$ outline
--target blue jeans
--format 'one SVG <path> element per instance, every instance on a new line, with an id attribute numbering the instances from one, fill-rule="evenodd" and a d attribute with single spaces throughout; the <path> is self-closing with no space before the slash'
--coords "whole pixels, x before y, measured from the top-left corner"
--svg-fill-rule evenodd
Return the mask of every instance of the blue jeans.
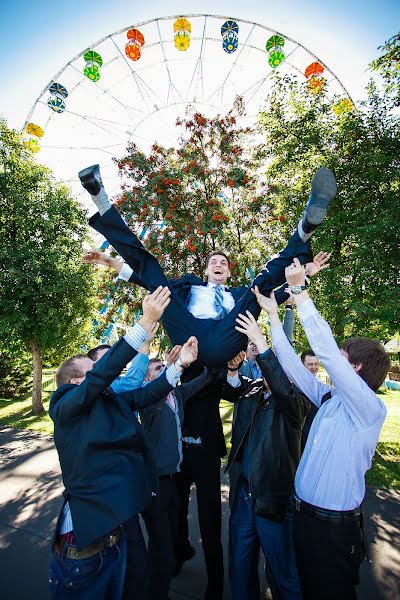
<path id="1" fill-rule="evenodd" d="M 283 522 L 276 522 L 257 515 L 253 512 L 252 501 L 247 482 L 242 478 L 239 482 L 230 518 L 229 529 L 229 571 L 232 600 L 259 600 L 260 592 L 258 574 L 258 559 L 260 545 L 266 561 L 266 574 L 274 600 L 298 600 L 302 598 L 295 560 L 293 540 L 293 516 L 289 513 Z"/>
<path id="2" fill-rule="evenodd" d="M 123 533 L 117 544 L 90 558 L 74 560 L 61 555 L 54 551 L 51 559 L 49 577 L 49 591 L 51 600 L 120 600 L 122 596 L 126 563 L 126 540 Z"/>

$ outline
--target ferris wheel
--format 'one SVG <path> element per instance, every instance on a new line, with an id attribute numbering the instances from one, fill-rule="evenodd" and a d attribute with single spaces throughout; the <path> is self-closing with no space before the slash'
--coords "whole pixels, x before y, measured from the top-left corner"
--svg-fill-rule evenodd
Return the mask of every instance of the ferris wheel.
<path id="1" fill-rule="evenodd" d="M 118 192 L 117 167 L 111 158 L 123 156 L 128 142 L 133 141 L 146 152 L 154 142 L 169 146 L 175 145 L 179 132 L 175 120 L 184 116 L 188 106 L 209 116 L 229 111 L 237 95 L 243 97 L 249 126 L 256 122 L 259 111 L 269 94 L 275 73 L 296 75 L 305 82 L 310 93 L 316 94 L 325 87 L 329 96 L 336 96 L 349 103 L 351 98 L 344 86 L 328 66 L 302 44 L 279 32 L 257 23 L 231 17 L 203 14 L 191 14 L 162 17 L 135 24 L 115 32 L 90 45 L 61 68 L 45 87 L 28 114 L 24 128 L 26 144 L 34 151 L 40 151 L 39 160 L 51 168 L 57 178 L 66 181 L 83 200 L 82 191 L 77 178 L 78 171 L 89 164 L 100 163 L 104 182 L 110 194 Z"/>

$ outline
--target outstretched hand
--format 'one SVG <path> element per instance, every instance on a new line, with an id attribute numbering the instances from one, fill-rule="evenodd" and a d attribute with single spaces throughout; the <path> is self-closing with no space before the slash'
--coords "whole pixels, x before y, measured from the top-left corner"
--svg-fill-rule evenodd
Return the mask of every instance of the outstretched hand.
<path id="1" fill-rule="evenodd" d="M 195 336 L 191 336 L 187 341 L 182 347 L 180 354 L 181 361 L 183 368 L 188 366 L 197 360 L 198 352 L 198 341 Z"/>
<path id="2" fill-rule="evenodd" d="M 145 329 L 149 333 L 153 325 L 153 324 L 159 320 L 163 314 L 170 301 L 170 288 L 159 286 L 154 292 L 145 296 L 142 303 L 143 316 L 139 322 Z"/>
<path id="3" fill-rule="evenodd" d="M 310 277 L 317 275 L 320 271 L 329 267 L 329 261 L 332 254 L 325 252 L 320 252 L 314 257 L 313 262 L 306 263 L 306 274 Z"/>
<path id="4" fill-rule="evenodd" d="M 83 262 L 100 265 L 106 266 L 110 268 L 113 268 L 119 273 L 121 270 L 123 263 L 115 258 L 111 257 L 105 253 L 94 249 L 84 254 L 82 258 Z"/>
<path id="5" fill-rule="evenodd" d="M 176 345 L 170 350 L 166 349 L 165 352 L 165 358 L 167 367 L 170 367 L 178 358 L 181 351 L 182 347 L 181 345 Z"/>
<path id="6" fill-rule="evenodd" d="M 245 334 L 258 348 L 259 352 L 261 353 L 268 349 L 268 346 L 265 339 L 260 327 L 253 315 L 248 311 L 246 311 L 246 315 L 239 314 L 236 320 L 237 326 L 234 328 L 238 331 Z"/>

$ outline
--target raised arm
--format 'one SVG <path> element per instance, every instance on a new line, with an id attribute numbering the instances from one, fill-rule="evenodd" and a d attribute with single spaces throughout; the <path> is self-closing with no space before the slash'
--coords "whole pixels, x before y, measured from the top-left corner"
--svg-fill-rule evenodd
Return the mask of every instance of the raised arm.
<path id="1" fill-rule="evenodd" d="M 92 405 L 114 380 L 129 361 L 133 359 L 140 347 L 154 329 L 156 323 L 163 313 L 169 302 L 170 289 L 161 287 L 145 297 L 142 304 L 143 315 L 139 322 L 132 327 L 123 338 L 116 343 L 94 366 L 92 370 L 88 371 L 84 380 L 80 384 L 69 391 L 57 401 L 51 403 L 50 412 L 53 419 L 57 418 L 62 421 L 66 421 L 84 412 L 89 411 Z M 54 396 L 57 398 L 57 391 Z"/>
<path id="2" fill-rule="evenodd" d="M 312 375 L 310 371 L 304 366 L 286 337 L 278 313 L 278 307 L 272 291 L 270 298 L 262 295 L 256 286 L 254 290 L 258 302 L 262 309 L 268 313 L 270 324 L 271 337 L 277 359 L 286 374 L 293 383 L 316 405 L 320 406 L 322 397 L 326 392 L 331 390 L 330 386 L 325 385 Z"/>

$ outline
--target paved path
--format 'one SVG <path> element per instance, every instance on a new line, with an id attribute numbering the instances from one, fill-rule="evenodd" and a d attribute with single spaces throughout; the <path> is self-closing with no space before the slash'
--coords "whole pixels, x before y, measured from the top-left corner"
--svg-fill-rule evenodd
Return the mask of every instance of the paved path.
<path id="1" fill-rule="evenodd" d="M 52 533 L 61 502 L 62 486 L 57 455 L 51 438 L 31 431 L 22 431 L 7 427 L 0 427 L 0 566 L 1 598 L 9 600 L 43 600 L 47 598 L 47 571 Z M 391 490 L 379 490 L 368 487 L 364 507 L 369 535 L 372 564 L 364 563 L 361 569 L 362 581 L 359 590 L 359 600 L 397 600 L 400 596 L 400 492 Z M 205 586 L 204 566 L 196 515 L 196 496 L 192 493 L 189 518 L 190 522 L 191 540 L 197 551 L 196 557 L 185 565 L 179 577 L 173 580 L 171 600 L 196 600 L 202 597 Z M 227 556 L 227 531 L 229 514 L 227 480 L 223 475 L 223 536 L 225 559 Z M 229 589 L 226 581 L 225 600 L 229 600 Z M 264 589 L 262 598 L 268 598 L 268 592 Z"/>

